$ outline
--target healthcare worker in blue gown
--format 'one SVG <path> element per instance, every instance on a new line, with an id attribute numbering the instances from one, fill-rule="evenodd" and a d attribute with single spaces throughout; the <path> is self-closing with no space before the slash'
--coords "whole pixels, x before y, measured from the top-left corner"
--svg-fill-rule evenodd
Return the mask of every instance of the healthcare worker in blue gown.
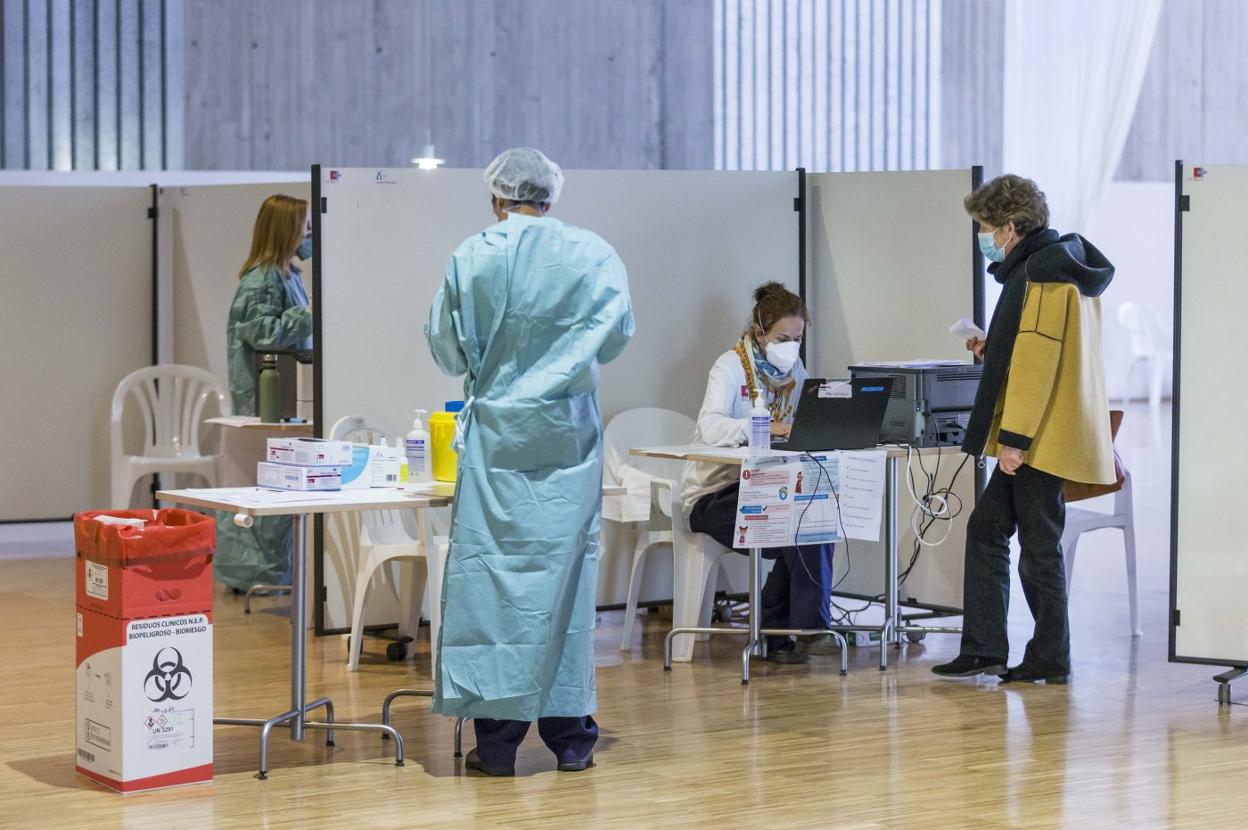
<path id="1" fill-rule="evenodd" d="M 505 151 L 488 167 L 485 177 L 498 223 L 467 239 L 452 256 L 443 285 L 433 303 L 426 335 L 437 366 L 448 375 L 464 375 L 466 406 L 457 423 L 458 473 L 449 555 L 445 575 L 433 712 L 473 719 L 478 745 L 466 758 L 468 768 L 494 775 L 513 775 L 517 750 L 533 720 L 562 772 L 590 767 L 597 737 L 594 656 L 595 599 L 601 509 L 602 425 L 597 396 L 599 365 L 617 358 L 635 331 L 625 268 L 612 247 L 594 233 L 567 225 L 546 215 L 561 193 L 563 178 L 560 168 L 535 149 L 521 148 Z"/>

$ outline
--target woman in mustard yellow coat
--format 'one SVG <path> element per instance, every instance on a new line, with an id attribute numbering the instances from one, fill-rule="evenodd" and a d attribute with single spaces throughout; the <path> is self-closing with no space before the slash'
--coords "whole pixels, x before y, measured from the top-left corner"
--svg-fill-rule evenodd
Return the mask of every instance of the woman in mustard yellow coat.
<path id="1" fill-rule="evenodd" d="M 1008 174 L 993 180 L 965 198 L 966 210 L 980 223 L 979 244 L 1002 291 L 986 340 L 967 344 L 984 362 L 983 375 L 962 448 L 972 456 L 994 455 L 999 463 L 968 522 L 964 582 L 964 622 L 960 654 L 955 660 L 932 669 L 947 678 L 997 674 L 1007 681 L 1066 683 L 1070 675 L 1068 601 L 1060 540 L 1065 526 L 1064 482 L 1108 484 L 1116 481 L 1102 355 L 1100 297 L 1113 278 L 1114 268 L 1092 244 L 1077 234 L 1061 236 L 1049 227 L 1045 196 L 1031 180 Z M 1010 539 L 1017 531 L 1020 543 L 1019 572 L 1024 594 L 1036 623 L 1020 665 L 1008 669 L 1007 617 L 1010 588 Z"/>

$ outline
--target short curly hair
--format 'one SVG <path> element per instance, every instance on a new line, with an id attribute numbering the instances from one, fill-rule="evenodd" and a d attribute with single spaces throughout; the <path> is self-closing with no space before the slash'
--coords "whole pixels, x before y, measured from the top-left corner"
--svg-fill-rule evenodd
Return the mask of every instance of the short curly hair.
<path id="1" fill-rule="evenodd" d="M 1006 174 L 993 179 L 965 197 L 964 206 L 967 212 L 977 220 L 996 228 L 1012 222 L 1020 237 L 1049 225 L 1049 210 L 1045 195 L 1033 180 L 1011 174 Z"/>

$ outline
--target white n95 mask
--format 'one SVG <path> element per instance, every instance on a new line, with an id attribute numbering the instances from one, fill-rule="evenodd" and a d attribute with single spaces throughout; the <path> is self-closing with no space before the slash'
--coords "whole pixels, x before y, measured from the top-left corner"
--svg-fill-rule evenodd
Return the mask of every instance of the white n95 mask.
<path id="1" fill-rule="evenodd" d="M 799 358 L 801 344 L 797 340 L 778 343 L 768 343 L 766 347 L 766 360 L 782 372 L 787 374 L 793 367 Z"/>

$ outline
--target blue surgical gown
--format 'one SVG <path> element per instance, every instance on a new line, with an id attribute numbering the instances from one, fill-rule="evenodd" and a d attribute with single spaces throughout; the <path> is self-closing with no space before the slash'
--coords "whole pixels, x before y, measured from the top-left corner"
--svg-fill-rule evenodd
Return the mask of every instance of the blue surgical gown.
<path id="1" fill-rule="evenodd" d="M 433 711 L 444 715 L 532 721 L 542 717 L 580 717 L 596 711 L 593 643 L 602 486 L 602 425 L 597 396 L 599 365 L 617 357 L 635 331 L 624 266 L 612 248 L 597 235 L 548 218 L 514 215 L 464 242 L 454 254 L 425 332 L 436 363 L 448 375 L 466 374 L 465 395 L 470 404 L 460 416 L 461 446 L 449 555 L 444 580 L 441 629 Z"/>

